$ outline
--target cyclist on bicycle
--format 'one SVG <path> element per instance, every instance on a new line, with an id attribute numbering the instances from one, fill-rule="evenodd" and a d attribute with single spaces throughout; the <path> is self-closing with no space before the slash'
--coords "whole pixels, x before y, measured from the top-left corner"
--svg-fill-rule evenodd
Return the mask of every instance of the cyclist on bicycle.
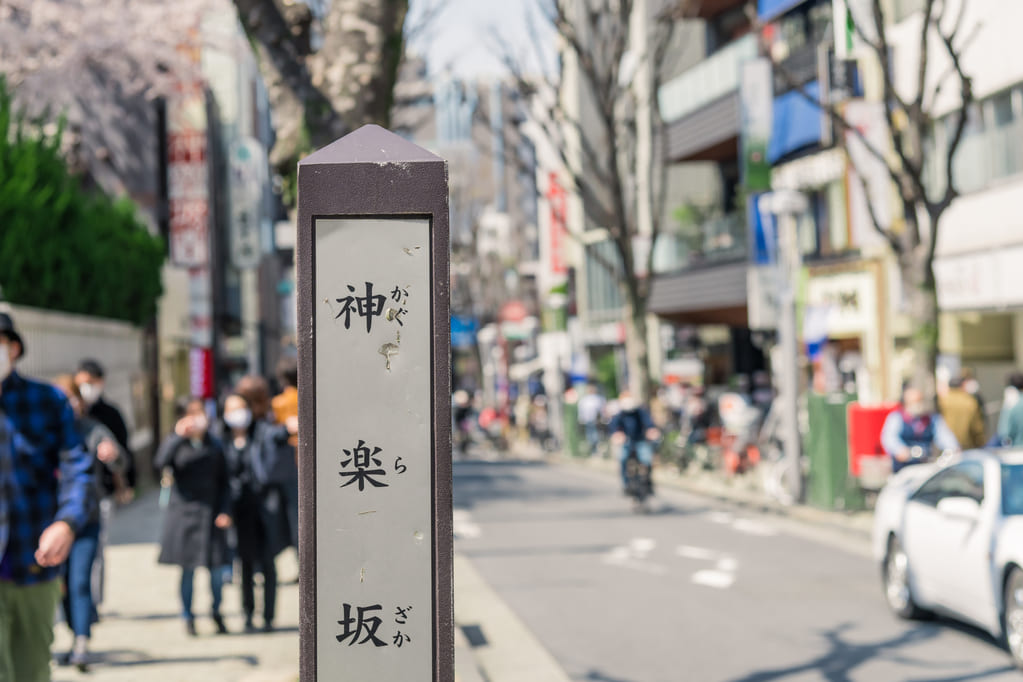
<path id="1" fill-rule="evenodd" d="M 610 423 L 611 442 L 621 447 L 620 460 L 623 489 L 628 493 L 627 462 L 630 452 L 634 453 L 639 462 L 649 467 L 652 466 L 655 442 L 660 436 L 660 432 L 655 426 L 648 410 L 638 402 L 628 389 L 619 394 L 619 412 L 615 414 Z"/>
<path id="2" fill-rule="evenodd" d="M 900 407 L 889 414 L 884 423 L 881 435 L 881 444 L 892 460 L 892 473 L 897 472 L 907 466 L 927 461 L 933 449 L 954 451 L 959 449 L 959 442 L 946 424 L 940 413 L 928 409 L 922 391 L 914 386 L 908 384 L 904 389 Z"/>

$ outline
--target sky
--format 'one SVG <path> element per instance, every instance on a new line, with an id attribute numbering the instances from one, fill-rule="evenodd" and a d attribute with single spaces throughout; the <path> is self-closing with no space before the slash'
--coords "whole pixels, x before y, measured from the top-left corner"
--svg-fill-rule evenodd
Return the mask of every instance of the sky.
<path id="1" fill-rule="evenodd" d="M 436 7 L 441 7 L 424 32 L 413 37 L 411 47 L 417 53 L 426 57 L 432 75 L 448 69 L 456 76 L 471 78 L 485 78 L 498 77 L 509 74 L 503 62 L 497 40 L 491 34 L 499 29 L 501 37 L 520 58 L 534 61 L 535 50 L 531 44 L 527 14 L 534 6 L 535 0 L 411 0 L 409 26 L 418 27 L 424 12 Z M 545 43 L 553 54 L 551 31 L 546 27 L 542 18 L 533 10 L 538 29 L 546 34 Z"/>

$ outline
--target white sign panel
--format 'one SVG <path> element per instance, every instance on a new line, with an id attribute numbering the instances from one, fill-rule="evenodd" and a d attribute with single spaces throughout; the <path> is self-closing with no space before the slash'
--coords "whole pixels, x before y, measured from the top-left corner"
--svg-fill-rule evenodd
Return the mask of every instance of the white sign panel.
<path id="1" fill-rule="evenodd" d="M 267 160 L 262 145 L 255 138 L 242 138 L 234 144 L 231 151 L 231 258 L 234 265 L 241 269 L 258 267 L 262 253 L 262 246 L 260 236 L 260 225 L 263 203 L 263 192 L 267 176 Z"/>
<path id="2" fill-rule="evenodd" d="M 1012 246 L 993 251 L 935 259 L 934 267 L 939 303 L 942 310 L 976 310 L 1015 307 L 1023 304 L 1023 270 L 1019 267 L 1023 254 L 1023 246 Z"/>
<path id="3" fill-rule="evenodd" d="M 807 286 L 807 305 L 828 309 L 826 331 L 829 336 L 837 336 L 861 334 L 877 325 L 876 278 L 871 272 L 849 272 L 839 274 L 810 277 Z"/>
<path id="4" fill-rule="evenodd" d="M 430 239 L 428 219 L 315 219 L 314 223 L 316 412 L 316 660 L 323 679 L 378 680 L 418 680 L 433 664 L 434 616 L 432 522 L 432 364 Z"/>

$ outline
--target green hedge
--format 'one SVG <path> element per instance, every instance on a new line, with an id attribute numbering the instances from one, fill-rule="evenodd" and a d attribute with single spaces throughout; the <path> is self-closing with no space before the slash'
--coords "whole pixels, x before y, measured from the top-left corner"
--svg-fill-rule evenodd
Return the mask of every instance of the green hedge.
<path id="1" fill-rule="evenodd" d="M 4 79 L 0 75 L 0 294 L 11 303 L 123 320 L 142 326 L 155 314 L 162 290 L 161 267 L 166 253 L 161 239 L 150 234 L 138 217 L 133 202 L 127 199 L 114 200 L 100 192 L 87 192 L 69 172 L 60 152 L 63 127 L 49 136 L 15 110 Z"/>

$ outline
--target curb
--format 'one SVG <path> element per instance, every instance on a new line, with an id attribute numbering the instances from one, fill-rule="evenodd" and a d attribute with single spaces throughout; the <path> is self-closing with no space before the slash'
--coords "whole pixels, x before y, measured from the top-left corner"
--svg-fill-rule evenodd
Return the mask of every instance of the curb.
<path id="1" fill-rule="evenodd" d="M 455 657 L 456 677 L 459 682 L 518 682 L 522 680 L 533 682 L 569 682 L 568 676 L 554 658 L 510 608 L 484 580 L 467 558 L 456 553 L 454 559 L 456 652 Z M 475 642 L 471 643 L 466 631 L 469 627 L 473 629 Z"/>

